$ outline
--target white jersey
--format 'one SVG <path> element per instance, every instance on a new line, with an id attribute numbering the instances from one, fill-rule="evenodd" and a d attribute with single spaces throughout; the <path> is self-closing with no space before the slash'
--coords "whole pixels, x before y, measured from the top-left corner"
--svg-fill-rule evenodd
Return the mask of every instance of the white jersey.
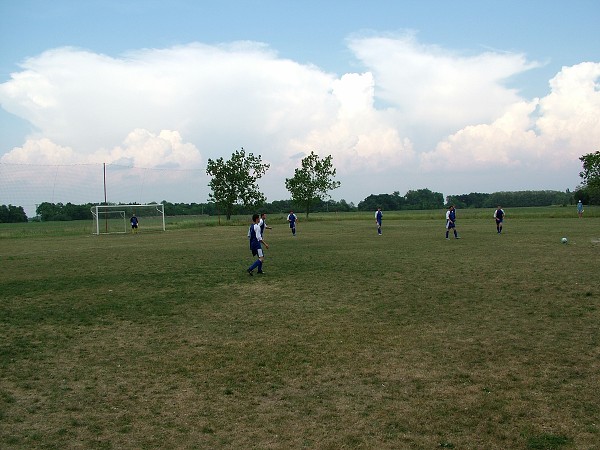
<path id="1" fill-rule="evenodd" d="M 252 232 L 253 230 L 257 241 L 262 241 L 262 237 L 261 230 L 259 224 L 252 224 L 249 229 L 248 234 L 248 238 L 251 239 Z"/>

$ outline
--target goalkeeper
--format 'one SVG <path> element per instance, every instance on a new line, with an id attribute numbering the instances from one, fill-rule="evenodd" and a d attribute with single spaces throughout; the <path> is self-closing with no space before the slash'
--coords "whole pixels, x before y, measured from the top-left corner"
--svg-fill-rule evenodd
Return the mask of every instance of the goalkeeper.
<path id="1" fill-rule="evenodd" d="M 138 219 L 135 214 L 133 214 L 130 220 L 132 231 L 133 234 L 137 233 L 139 220 Z"/>

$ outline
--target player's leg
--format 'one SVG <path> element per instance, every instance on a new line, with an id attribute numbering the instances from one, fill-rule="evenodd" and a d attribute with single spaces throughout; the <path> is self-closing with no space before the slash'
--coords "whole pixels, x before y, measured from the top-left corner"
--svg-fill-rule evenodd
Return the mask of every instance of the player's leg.
<path id="1" fill-rule="evenodd" d="M 247 270 L 247 272 L 251 275 L 253 275 L 253 270 L 261 265 L 260 259 L 257 259 Z M 253 249 L 252 251 L 252 255 L 255 256 L 259 255 L 258 254 L 258 251 Z"/>
<path id="2" fill-rule="evenodd" d="M 262 248 L 260 248 L 257 250 L 258 258 L 258 272 L 259 274 L 263 274 L 264 273 L 262 269 L 264 258 L 264 254 Z"/>

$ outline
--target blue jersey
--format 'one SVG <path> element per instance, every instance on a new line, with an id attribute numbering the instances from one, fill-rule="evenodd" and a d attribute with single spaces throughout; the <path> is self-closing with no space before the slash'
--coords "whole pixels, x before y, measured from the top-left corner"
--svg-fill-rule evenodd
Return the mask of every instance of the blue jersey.
<path id="1" fill-rule="evenodd" d="M 261 246 L 260 242 L 262 239 L 261 231 L 260 230 L 260 226 L 257 224 L 251 224 L 249 230 L 248 235 L 250 243 L 250 249 L 252 250 L 256 250 L 261 248 Z"/>
<path id="2" fill-rule="evenodd" d="M 265 227 L 266 225 L 265 221 L 261 218 L 259 222 L 260 230 L 261 230 L 261 234 L 264 234 Z"/>
<path id="3" fill-rule="evenodd" d="M 296 222 L 297 218 L 295 214 L 289 214 L 287 218 L 290 224 L 290 227 L 293 227 L 295 224 L 295 220 Z"/>
<path id="4" fill-rule="evenodd" d="M 453 222 L 455 222 L 456 216 L 456 214 L 455 210 L 451 210 L 449 215 L 449 219 Z"/>
<path id="5" fill-rule="evenodd" d="M 377 211 L 375 215 L 377 223 L 381 225 L 382 221 L 382 211 Z"/>

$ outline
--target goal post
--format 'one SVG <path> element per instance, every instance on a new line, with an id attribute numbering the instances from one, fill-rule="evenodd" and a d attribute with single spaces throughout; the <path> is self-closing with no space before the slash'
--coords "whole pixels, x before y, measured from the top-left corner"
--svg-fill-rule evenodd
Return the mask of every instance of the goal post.
<path id="1" fill-rule="evenodd" d="M 130 219 L 135 215 L 138 220 L 138 229 L 140 232 L 159 231 L 165 231 L 164 204 L 134 204 L 130 205 L 118 204 L 113 205 L 95 205 L 90 209 L 93 219 L 94 225 L 93 229 L 95 235 L 105 234 L 126 233 L 131 231 Z"/>

